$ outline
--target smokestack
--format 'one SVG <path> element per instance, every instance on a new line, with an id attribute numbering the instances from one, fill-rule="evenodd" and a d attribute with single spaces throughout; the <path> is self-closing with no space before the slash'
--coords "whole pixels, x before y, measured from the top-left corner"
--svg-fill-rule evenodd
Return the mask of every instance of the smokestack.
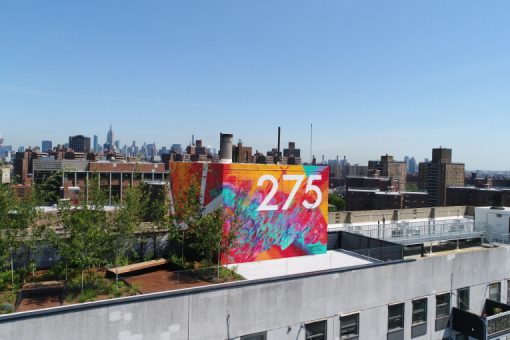
<path id="1" fill-rule="evenodd" d="M 220 163 L 228 164 L 232 163 L 232 144 L 233 134 L 226 134 L 220 133 Z"/>
<path id="2" fill-rule="evenodd" d="M 278 155 L 280 154 L 280 141 L 281 129 L 282 128 L 278 127 L 278 143 L 277 147 Z"/>

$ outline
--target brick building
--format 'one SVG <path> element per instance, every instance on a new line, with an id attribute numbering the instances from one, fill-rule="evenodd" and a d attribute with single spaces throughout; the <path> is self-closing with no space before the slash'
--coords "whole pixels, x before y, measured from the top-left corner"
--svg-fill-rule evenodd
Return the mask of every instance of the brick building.
<path id="1" fill-rule="evenodd" d="M 287 158 L 292 156 L 296 158 L 300 158 L 300 149 L 295 147 L 295 142 L 289 142 L 288 144 L 288 148 L 284 148 L 283 151 L 283 156 Z"/>
<path id="2" fill-rule="evenodd" d="M 357 176 L 347 176 L 346 181 L 346 190 L 355 189 L 377 190 L 384 191 L 388 191 L 393 192 L 398 190 L 394 190 L 398 184 L 398 180 L 393 178 L 385 177 L 379 177 Z"/>
<path id="3" fill-rule="evenodd" d="M 242 142 L 240 140 L 237 145 L 233 145 L 232 148 L 232 162 L 237 163 L 253 163 L 252 147 L 243 146 Z"/>
<path id="4" fill-rule="evenodd" d="M 446 205 L 446 197 L 447 187 L 451 186 L 464 187 L 465 165 L 461 163 L 452 163 L 452 150 L 444 148 L 436 148 L 432 150 L 432 161 L 427 163 L 419 163 L 419 180 L 418 185 L 419 189 L 427 191 L 429 200 L 428 205 L 431 206 L 442 206 Z"/>
<path id="5" fill-rule="evenodd" d="M 34 179 L 35 183 L 42 183 L 51 175 L 58 173 L 61 178 L 61 186 L 63 198 L 68 198 L 76 196 L 77 189 L 85 199 L 87 199 L 89 183 L 93 180 L 97 180 L 103 190 L 107 193 L 109 204 L 115 201 L 122 199 L 123 193 L 129 186 L 136 186 L 143 182 L 154 181 L 163 181 L 167 179 L 167 171 L 164 163 L 124 162 L 113 162 L 103 161 L 93 162 L 85 160 L 38 160 L 34 161 Z"/>
<path id="6" fill-rule="evenodd" d="M 397 185 L 395 190 L 405 190 L 406 186 L 407 167 L 405 161 L 395 161 L 394 157 L 386 154 L 377 161 L 368 161 L 368 175 L 370 176 L 379 175 L 385 177 L 389 177 L 397 179 Z"/>
<path id="7" fill-rule="evenodd" d="M 22 152 L 16 152 L 14 162 L 14 175 L 17 182 L 22 183 L 31 183 L 31 176 L 30 176 L 33 172 L 33 160 L 42 158 L 48 155 L 45 153 L 37 152 L 31 149 L 27 149 Z"/>
<path id="8" fill-rule="evenodd" d="M 510 189 L 483 188 L 471 187 L 448 187 L 446 195 L 446 205 L 449 206 L 461 205 L 474 206 L 510 206 Z"/>
<path id="9" fill-rule="evenodd" d="M 346 192 L 346 211 L 367 210 L 400 209 L 426 207 L 428 202 L 427 193 L 423 192 L 395 192 L 381 191 L 376 189 L 372 190 L 366 189 L 351 189 Z"/>

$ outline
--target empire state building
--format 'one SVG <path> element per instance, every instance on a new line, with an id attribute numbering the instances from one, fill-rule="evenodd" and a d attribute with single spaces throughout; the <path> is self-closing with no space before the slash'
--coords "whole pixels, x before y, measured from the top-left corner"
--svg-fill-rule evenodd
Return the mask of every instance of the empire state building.
<path id="1" fill-rule="evenodd" d="M 114 149 L 114 136 L 111 124 L 110 123 L 110 128 L 107 134 L 107 136 L 106 141 L 111 151 L 112 150 Z"/>

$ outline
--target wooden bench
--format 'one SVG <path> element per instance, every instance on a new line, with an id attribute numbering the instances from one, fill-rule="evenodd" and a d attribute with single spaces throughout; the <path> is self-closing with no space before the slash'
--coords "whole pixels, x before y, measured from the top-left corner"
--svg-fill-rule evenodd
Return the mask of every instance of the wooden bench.
<path id="1" fill-rule="evenodd" d="M 114 268 L 110 268 L 106 270 L 106 275 L 109 277 L 115 277 L 116 274 L 121 275 L 132 275 L 136 273 L 144 272 L 156 269 L 159 267 L 163 267 L 168 264 L 168 260 L 164 259 L 157 259 L 159 260 L 154 260 L 142 262 Z"/>
<path id="2" fill-rule="evenodd" d="M 51 292 L 56 292 L 63 291 L 65 285 L 64 281 L 45 281 L 41 282 L 28 283 L 23 285 L 21 291 L 25 294 L 41 294 Z"/>
<path id="3" fill-rule="evenodd" d="M 16 298 L 15 307 L 15 311 L 23 311 L 41 308 L 47 308 L 62 305 L 64 300 L 65 288 L 65 281 L 45 281 L 41 282 L 37 282 L 24 284 L 18 293 Z"/>

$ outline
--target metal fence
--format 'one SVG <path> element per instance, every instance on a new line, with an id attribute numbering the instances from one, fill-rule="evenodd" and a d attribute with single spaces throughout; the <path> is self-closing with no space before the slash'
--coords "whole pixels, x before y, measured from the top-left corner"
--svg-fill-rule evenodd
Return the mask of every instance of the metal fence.
<path id="1" fill-rule="evenodd" d="M 393 245 L 389 246 L 371 248 L 352 250 L 347 251 L 353 253 L 354 253 L 360 256 L 365 257 L 370 260 L 385 261 L 397 260 L 401 260 L 403 256 L 402 253 L 402 247 L 399 245 Z"/>
<path id="2" fill-rule="evenodd" d="M 386 223 L 375 225 L 355 225 L 343 226 L 340 230 L 363 235 L 368 237 L 385 240 L 402 244 L 416 244 L 429 241 L 474 238 L 484 236 L 487 230 L 487 224 L 464 218 L 452 220 L 431 220 L 415 222 L 410 222 L 406 221 L 391 223 Z M 510 235 L 506 235 L 507 240 Z"/>

